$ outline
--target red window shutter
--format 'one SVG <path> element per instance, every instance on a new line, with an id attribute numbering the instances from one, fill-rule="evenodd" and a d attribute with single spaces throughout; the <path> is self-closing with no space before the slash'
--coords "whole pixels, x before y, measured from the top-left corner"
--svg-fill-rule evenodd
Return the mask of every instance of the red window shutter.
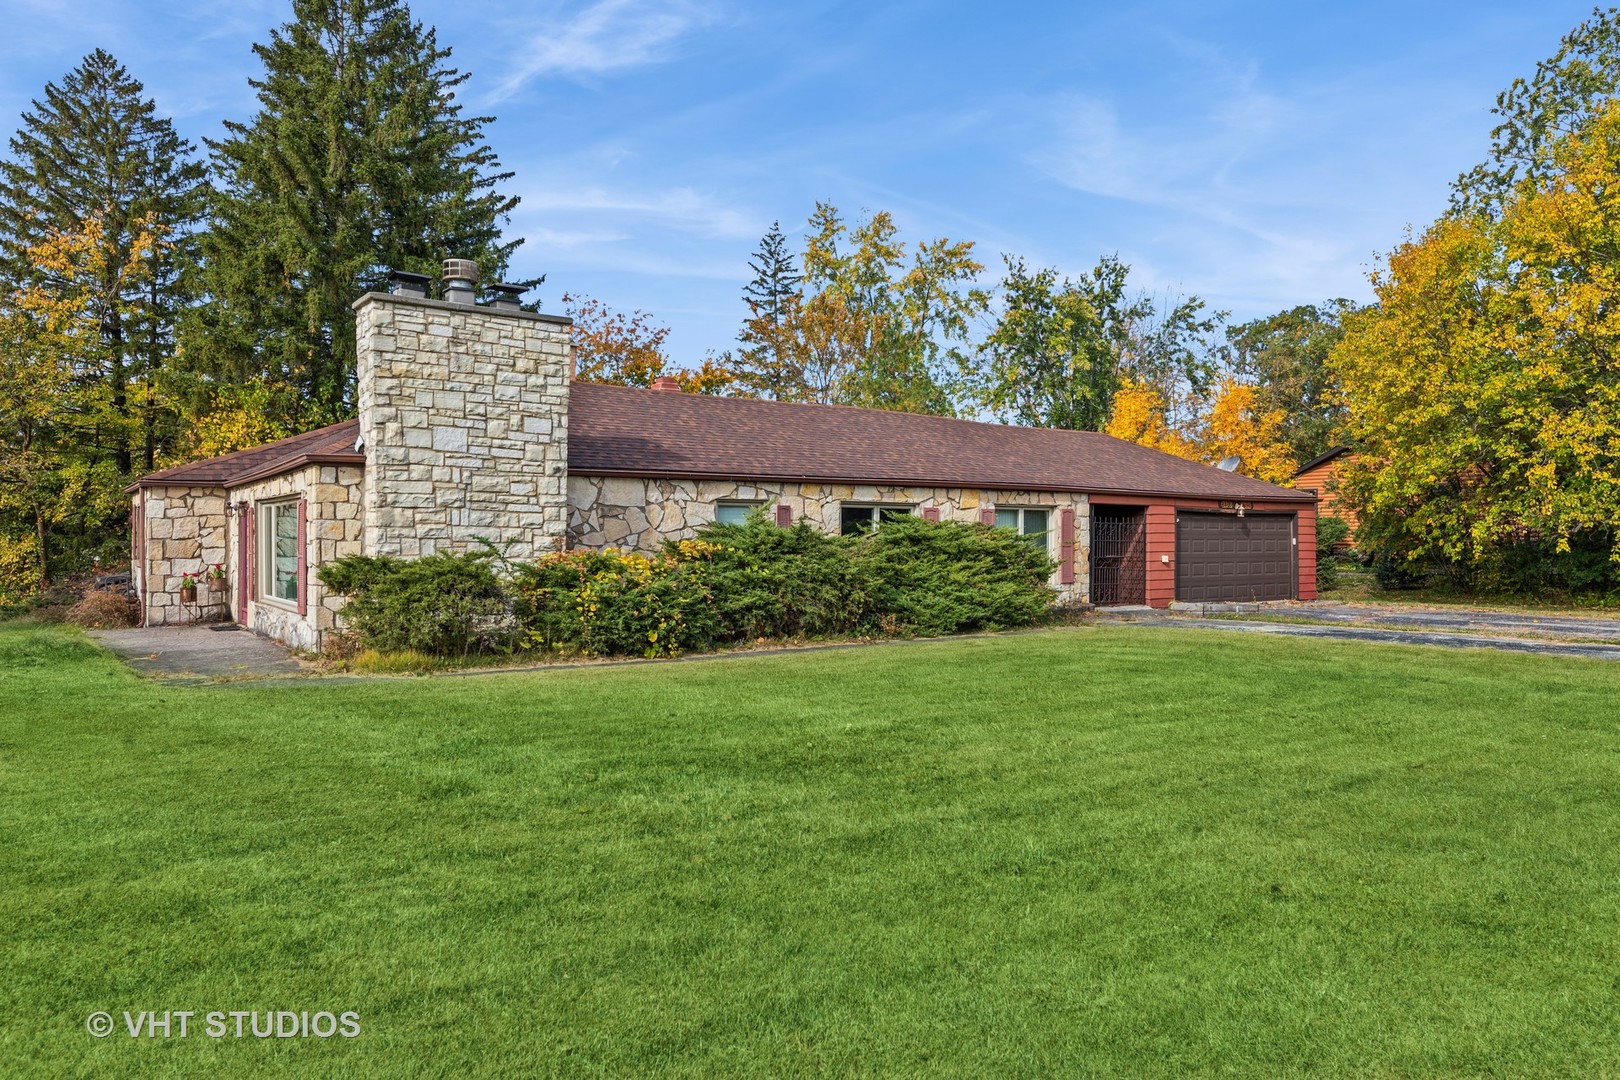
<path id="1" fill-rule="evenodd" d="M 245 508 L 248 524 L 248 538 L 245 559 L 245 582 L 243 586 L 245 598 L 257 599 L 257 568 L 256 551 L 258 540 L 256 505 L 246 503 Z M 246 623 L 246 600 L 243 605 L 244 617 L 244 626 Z"/>
<path id="2" fill-rule="evenodd" d="M 238 515 L 236 577 L 236 603 L 238 623 L 245 626 L 247 622 L 247 608 L 249 593 L 251 586 L 251 551 L 253 535 L 247 504 L 238 504 Z"/>
<path id="3" fill-rule="evenodd" d="M 931 506 L 923 509 L 922 514 L 923 521 L 938 522 L 940 519 L 940 512 L 938 506 Z"/>
<path id="4" fill-rule="evenodd" d="M 1059 581 L 1063 584 L 1072 584 L 1075 579 L 1075 511 L 1071 508 L 1065 508 L 1060 511 Z"/>
<path id="5" fill-rule="evenodd" d="M 301 499 L 297 503 L 296 543 L 297 553 L 296 585 L 297 589 L 297 610 L 300 615 L 307 614 L 307 546 L 306 501 Z"/>
<path id="6" fill-rule="evenodd" d="M 980 509 L 979 519 L 981 524 L 994 527 L 995 523 L 995 511 L 993 507 L 989 506 L 985 506 Z"/>
<path id="7" fill-rule="evenodd" d="M 786 504 L 778 504 L 775 509 L 775 517 L 776 525 L 783 528 L 788 528 L 792 526 L 793 522 L 791 507 Z"/>

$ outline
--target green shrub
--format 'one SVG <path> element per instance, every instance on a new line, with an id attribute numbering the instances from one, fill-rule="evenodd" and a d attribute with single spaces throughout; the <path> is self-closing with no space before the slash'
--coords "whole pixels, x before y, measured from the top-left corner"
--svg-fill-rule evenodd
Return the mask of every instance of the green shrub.
<path id="1" fill-rule="evenodd" d="M 827 534 L 803 521 L 789 528 L 780 528 L 756 511 L 744 524 L 709 524 L 699 531 L 699 539 L 710 547 L 709 578 L 718 632 L 723 640 L 834 635 L 854 632 L 869 616 L 870 606 L 865 583 L 858 578 L 849 540 Z"/>
<path id="2" fill-rule="evenodd" d="M 856 544 L 853 561 L 858 578 L 870 592 L 873 613 L 901 629 L 923 635 L 948 634 L 980 629 L 991 630 L 1031 624 L 1050 609 L 1055 595 L 1047 583 L 1055 565 L 1044 551 L 1009 529 L 966 524 L 929 522 L 912 516 L 889 521 Z"/>
<path id="3" fill-rule="evenodd" d="M 355 556 L 322 567 L 319 579 L 336 593 L 350 597 L 343 616 L 359 644 L 380 654 L 420 653 L 439 658 L 519 646 L 591 656 L 665 656 L 750 639 L 851 634 L 860 632 L 938 634 L 1026 625 L 1048 611 L 1054 595 L 1046 583 L 1054 566 L 1044 553 L 1008 530 L 905 519 L 885 523 L 875 534 L 858 538 L 830 536 L 804 522 L 784 530 L 757 514 L 745 524 L 705 526 L 697 539 L 667 542 L 657 557 L 613 550 L 561 552 L 528 564 L 500 562 L 509 577 L 504 585 L 493 569 L 499 554 L 438 555 L 416 560 Z"/>
<path id="4" fill-rule="evenodd" d="M 413 560 L 353 555 L 322 567 L 317 576 L 333 592 L 350 597 L 343 610 L 344 619 L 366 647 L 385 653 L 416 651 L 435 656 L 464 656 L 472 653 L 510 648 L 513 635 L 504 592 L 492 568 L 489 552 L 458 555 L 436 554 Z"/>
<path id="5" fill-rule="evenodd" d="M 551 650 L 574 651 L 590 656 L 624 655 L 673 656 L 683 651 L 712 647 L 719 635 L 709 583 L 709 548 L 698 540 L 673 543 L 657 558 L 616 550 L 563 552 L 512 569 L 516 617 L 528 635 L 526 644 Z"/>
<path id="6" fill-rule="evenodd" d="M 1316 520 L 1316 533 L 1317 557 L 1319 561 L 1331 556 L 1336 545 L 1343 543 L 1349 539 L 1351 532 L 1350 524 L 1342 518 L 1329 514 L 1319 514 Z"/>

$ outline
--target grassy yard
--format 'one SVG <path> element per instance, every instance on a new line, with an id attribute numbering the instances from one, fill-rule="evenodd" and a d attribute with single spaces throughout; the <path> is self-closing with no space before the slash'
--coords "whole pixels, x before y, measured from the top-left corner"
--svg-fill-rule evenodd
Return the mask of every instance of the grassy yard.
<path id="1" fill-rule="evenodd" d="M 1025 635 L 647 666 L 290 688 L 189 689 L 142 682 L 68 631 L 0 628 L 1 1073 L 28 1076 L 593 1076 L 1620 1076 L 1620 667 L 1543 658 L 1108 626 Z M 358 1038 L 209 1038 L 201 1030 L 205 1011 L 357 1011 Z M 197 1010 L 188 1039 L 125 1035 L 123 1011 Z M 111 1011 L 120 1030 L 98 1040 L 84 1026 L 92 1011 Z"/>

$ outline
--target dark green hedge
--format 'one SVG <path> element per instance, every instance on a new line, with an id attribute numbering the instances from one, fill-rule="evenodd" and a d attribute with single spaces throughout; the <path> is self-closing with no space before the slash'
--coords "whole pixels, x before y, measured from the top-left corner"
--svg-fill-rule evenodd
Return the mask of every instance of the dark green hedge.
<path id="1" fill-rule="evenodd" d="M 744 524 L 706 526 L 695 539 L 668 543 L 656 557 L 611 550 L 562 552 L 531 563 L 503 563 L 490 553 L 406 560 L 351 557 L 322 568 L 321 581 L 350 599 L 344 617 L 365 646 L 383 651 L 410 649 L 443 656 L 518 646 L 568 654 L 665 656 L 749 640 L 855 635 L 940 634 L 1028 625 L 1049 610 L 1054 596 L 1046 583 L 1054 566 L 1044 553 L 1008 530 L 903 518 L 857 539 L 828 535 L 805 523 L 781 529 L 758 515 Z"/>

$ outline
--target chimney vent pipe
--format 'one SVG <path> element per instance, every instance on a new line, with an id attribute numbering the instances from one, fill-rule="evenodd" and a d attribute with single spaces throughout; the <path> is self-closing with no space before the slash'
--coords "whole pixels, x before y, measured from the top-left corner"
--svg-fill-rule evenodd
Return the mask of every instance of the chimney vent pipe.
<path id="1" fill-rule="evenodd" d="M 475 289 L 479 276 L 479 271 L 475 262 L 466 259 L 451 258 L 443 260 L 444 299 L 448 302 L 471 306 L 477 301 Z"/>
<path id="2" fill-rule="evenodd" d="M 427 297 L 431 279 L 428 275 L 415 273 L 396 269 L 389 273 L 390 291 L 394 295 L 421 298 Z"/>
<path id="3" fill-rule="evenodd" d="M 521 296 L 526 291 L 525 286 L 503 283 L 490 286 L 489 290 L 492 294 L 491 307 L 496 310 L 505 311 L 521 311 Z"/>

